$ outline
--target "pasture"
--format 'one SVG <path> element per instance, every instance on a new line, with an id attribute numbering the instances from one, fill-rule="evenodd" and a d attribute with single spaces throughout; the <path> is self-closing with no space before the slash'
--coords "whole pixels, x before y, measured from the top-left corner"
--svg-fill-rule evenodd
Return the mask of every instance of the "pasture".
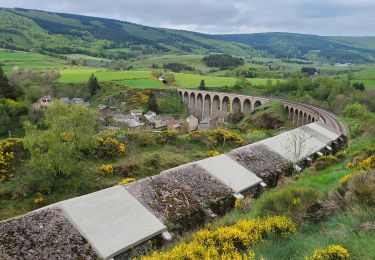
<path id="1" fill-rule="evenodd" d="M 121 80 L 116 82 L 125 85 L 131 88 L 142 89 L 152 88 L 157 89 L 163 89 L 168 88 L 168 86 L 155 79 L 128 79 L 124 80 Z"/>
<path id="2" fill-rule="evenodd" d="M 182 87 L 189 88 L 198 88 L 202 79 L 203 81 L 204 79 L 206 87 L 211 88 L 228 86 L 228 87 L 232 86 L 236 83 L 237 79 L 238 78 L 232 77 L 223 77 L 207 76 L 194 74 L 178 73 L 174 73 L 177 85 Z M 254 85 L 264 85 L 266 84 L 268 79 L 264 78 L 250 78 L 252 79 L 247 79 Z"/>
<path id="3" fill-rule="evenodd" d="M 81 83 L 86 82 L 89 78 L 92 73 L 97 76 L 99 81 L 117 81 L 124 80 L 147 79 L 151 79 L 149 71 L 111 71 L 103 69 L 92 68 L 82 67 L 72 67 L 70 68 L 66 68 L 60 71 L 61 76 L 58 80 L 58 82 L 65 83 Z"/>
<path id="4" fill-rule="evenodd" d="M 6 73 L 10 72 L 14 67 L 26 68 L 39 69 L 45 69 L 58 68 L 64 66 L 64 61 L 59 59 L 55 58 L 49 56 L 36 53 L 24 52 L 9 50 L 0 49 L 0 64 L 2 64 L 4 69 Z"/>

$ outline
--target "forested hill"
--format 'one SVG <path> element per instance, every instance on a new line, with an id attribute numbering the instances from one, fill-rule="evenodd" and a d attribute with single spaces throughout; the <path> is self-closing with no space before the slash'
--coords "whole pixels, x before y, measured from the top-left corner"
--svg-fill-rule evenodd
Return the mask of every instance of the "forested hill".
<path id="1" fill-rule="evenodd" d="M 219 53 L 224 53 L 246 57 L 259 56 L 271 56 L 281 58 L 291 58 L 327 60 L 333 62 L 343 62 L 362 63 L 375 61 L 375 37 L 358 38 L 354 37 L 327 37 L 286 33 L 272 33 L 228 35 L 211 35 L 178 30 L 155 28 L 116 20 L 69 14 L 64 14 L 22 9 L 8 9 L 2 8 L 0 12 L 0 47 L 21 50 L 31 50 L 59 54 L 78 53 L 114 59 L 123 59 L 134 58 L 141 55 L 171 53 L 192 53 L 196 54 Z"/>

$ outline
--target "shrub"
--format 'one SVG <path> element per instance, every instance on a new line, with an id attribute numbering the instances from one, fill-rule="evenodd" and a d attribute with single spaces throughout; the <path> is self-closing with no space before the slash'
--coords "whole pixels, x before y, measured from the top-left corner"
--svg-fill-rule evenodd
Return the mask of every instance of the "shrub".
<path id="1" fill-rule="evenodd" d="M 11 162 L 14 158 L 14 153 L 12 152 L 4 152 L 0 150 L 0 182 L 2 182 L 8 180 L 13 177 L 14 172 L 14 168 L 12 168 L 11 163 Z"/>
<path id="2" fill-rule="evenodd" d="M 330 155 L 326 156 L 322 156 L 318 158 L 312 166 L 313 169 L 318 170 L 323 170 L 332 165 L 338 162 L 339 161 L 337 157 Z"/>
<path id="3" fill-rule="evenodd" d="M 314 251 L 313 255 L 309 258 L 306 259 L 317 260 L 345 260 L 350 258 L 350 255 L 347 249 L 339 245 L 331 245 L 324 249 L 318 249 Z"/>
<path id="4" fill-rule="evenodd" d="M 208 151 L 208 154 L 210 157 L 214 157 L 219 155 L 221 154 L 217 151 L 211 150 L 213 151 Z"/>
<path id="5" fill-rule="evenodd" d="M 262 215 L 284 215 L 290 217 L 297 222 L 302 222 L 306 220 L 312 220 L 315 218 L 315 214 L 319 207 L 319 200 L 322 196 L 318 189 L 310 188 L 306 188 L 290 187 L 271 193 L 265 195 L 263 199 L 259 201 L 259 209 Z"/>
<path id="6" fill-rule="evenodd" d="M 360 170 L 366 171 L 367 170 L 374 169 L 375 167 L 375 155 L 372 155 L 370 156 L 362 161 L 361 161 L 357 167 Z"/>
<path id="7" fill-rule="evenodd" d="M 340 179 L 337 189 L 332 191 L 327 199 L 321 202 L 322 207 L 319 214 L 323 217 L 327 217 L 340 210 L 344 210 L 350 208 L 354 204 L 369 206 L 375 206 L 375 170 L 371 170 L 366 172 L 361 172 L 353 174 L 349 174 Z"/>
<path id="8" fill-rule="evenodd" d="M 6 152 L 11 153 L 9 152 L 20 153 L 24 153 L 25 151 L 23 144 L 23 139 L 19 138 L 9 138 L 2 140 L 0 143 L 0 151 Z"/>
<path id="9" fill-rule="evenodd" d="M 174 130 L 168 130 L 160 133 L 160 137 L 159 142 L 162 143 L 175 143 L 179 134 L 179 132 Z"/>
<path id="10" fill-rule="evenodd" d="M 353 104 L 348 104 L 343 110 L 343 115 L 348 117 L 357 118 L 355 117 L 360 117 L 365 113 L 365 109 L 364 106 L 358 103 L 351 103 Z"/>
<path id="11" fill-rule="evenodd" d="M 348 182 L 346 191 L 344 196 L 347 203 L 355 203 L 373 206 L 375 206 L 375 170 L 371 170 L 367 172 L 361 172 L 353 176 Z"/>
<path id="12" fill-rule="evenodd" d="M 123 180 L 119 181 L 118 185 L 121 185 L 122 186 L 132 182 L 134 182 L 137 180 L 134 178 L 124 178 L 126 179 L 121 179 Z"/>
<path id="13" fill-rule="evenodd" d="M 127 144 L 130 143 L 136 146 L 150 147 L 155 145 L 159 143 L 160 137 L 155 133 L 150 132 L 146 131 L 127 131 L 125 134 L 125 139 Z"/>
<path id="14" fill-rule="evenodd" d="M 97 140 L 98 145 L 95 151 L 95 153 L 98 157 L 111 158 L 121 155 L 124 155 L 126 152 L 126 146 L 116 138 L 116 134 L 118 134 L 114 131 L 101 131 Z"/>
<path id="15" fill-rule="evenodd" d="M 339 159 L 343 159 L 347 158 L 348 152 L 348 150 L 341 150 L 343 151 L 339 151 L 338 154 L 337 152 L 335 156 Z"/>
<path id="16" fill-rule="evenodd" d="M 36 193 L 36 194 L 33 202 L 38 205 L 40 205 L 44 203 L 44 199 L 42 194 L 40 192 Z"/>
<path id="17" fill-rule="evenodd" d="M 113 174 L 113 166 L 109 164 L 103 164 L 100 166 L 100 170 L 102 174 L 106 175 Z"/>
<path id="18" fill-rule="evenodd" d="M 211 129 L 213 130 L 202 131 L 198 131 L 192 132 L 188 134 L 188 140 L 202 142 L 208 147 L 213 147 L 219 144 L 222 144 L 223 146 L 227 144 L 234 145 L 240 145 L 245 141 L 236 133 L 228 130 L 218 129 Z"/>

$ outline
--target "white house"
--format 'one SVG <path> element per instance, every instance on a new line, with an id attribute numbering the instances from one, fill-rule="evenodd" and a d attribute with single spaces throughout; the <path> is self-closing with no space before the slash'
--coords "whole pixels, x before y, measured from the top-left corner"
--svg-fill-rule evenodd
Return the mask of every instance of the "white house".
<path id="1" fill-rule="evenodd" d="M 199 122 L 197 118 L 193 115 L 190 115 L 186 120 L 186 121 L 188 124 L 188 129 L 189 131 L 193 131 L 197 129 L 199 124 Z"/>

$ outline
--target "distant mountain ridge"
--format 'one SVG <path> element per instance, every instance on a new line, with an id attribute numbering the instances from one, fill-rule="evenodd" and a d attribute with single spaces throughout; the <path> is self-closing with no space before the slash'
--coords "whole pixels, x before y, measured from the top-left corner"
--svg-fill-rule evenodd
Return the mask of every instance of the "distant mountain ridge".
<path id="1" fill-rule="evenodd" d="M 21 50 L 31 50 L 56 54 L 80 53 L 100 57 L 115 59 L 123 59 L 134 58 L 142 55 L 172 53 L 191 53 L 195 54 L 224 53 L 245 57 L 262 56 L 270 56 L 280 58 L 319 60 L 334 62 L 366 63 L 375 61 L 375 37 L 330 37 L 289 33 L 269 33 L 213 35 L 187 31 L 150 27 L 127 22 L 104 18 L 91 17 L 79 15 L 49 12 L 17 8 L 13 9 L 0 8 L 0 47 Z"/>

